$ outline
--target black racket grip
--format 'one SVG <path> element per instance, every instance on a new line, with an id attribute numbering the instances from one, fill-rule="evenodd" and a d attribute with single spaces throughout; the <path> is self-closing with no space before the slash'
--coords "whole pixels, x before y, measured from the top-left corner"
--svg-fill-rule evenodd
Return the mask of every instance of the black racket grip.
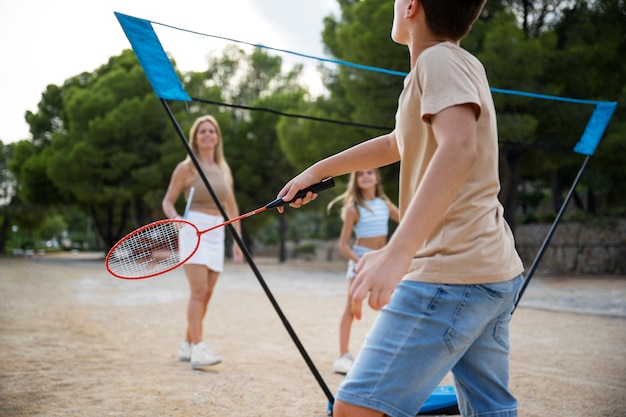
<path id="1" fill-rule="evenodd" d="M 322 191 L 335 186 L 334 180 L 332 177 L 315 184 L 297 192 L 293 200 L 287 201 L 283 201 L 282 198 L 278 198 L 265 206 L 266 209 L 280 207 L 293 201 L 306 196 L 309 191 L 317 194 Z"/>

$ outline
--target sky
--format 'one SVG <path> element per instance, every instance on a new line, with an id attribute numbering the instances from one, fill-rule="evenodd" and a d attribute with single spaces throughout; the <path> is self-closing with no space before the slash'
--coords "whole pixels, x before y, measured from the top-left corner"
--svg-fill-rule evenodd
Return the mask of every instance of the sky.
<path id="1" fill-rule="evenodd" d="M 117 12 L 179 28 L 297 52 L 315 56 L 324 56 L 321 34 L 324 16 L 339 14 L 337 0 L 177 0 L 173 1 L 151 0 L 117 0 L 95 1 L 73 0 L 0 0 L 0 140 L 5 144 L 30 138 L 29 128 L 23 117 L 28 109 L 35 114 L 42 94 L 49 84 L 62 85 L 64 81 L 83 72 L 90 72 L 107 63 L 110 58 L 131 47 L 113 12 Z M 219 47 L 208 38 L 200 35 L 191 44 L 189 35 L 179 36 L 161 26 L 155 25 L 155 30 L 165 50 L 172 53 L 180 71 L 202 70 L 206 60 L 206 54 Z"/>

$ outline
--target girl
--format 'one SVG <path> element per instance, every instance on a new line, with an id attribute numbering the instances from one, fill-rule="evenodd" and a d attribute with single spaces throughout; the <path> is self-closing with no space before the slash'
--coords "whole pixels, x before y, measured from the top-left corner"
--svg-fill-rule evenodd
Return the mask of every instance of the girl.
<path id="1" fill-rule="evenodd" d="M 339 243 L 340 252 L 349 260 L 347 274 L 349 292 L 355 277 L 354 269 L 363 254 L 383 247 L 387 241 L 389 219 L 399 222 L 399 213 L 397 208 L 384 193 L 379 170 L 375 168 L 351 173 L 346 191 L 328 204 L 328 212 L 336 202 L 343 201 L 341 216 L 343 223 Z M 337 373 L 346 374 L 352 365 L 354 359 L 349 349 L 350 330 L 354 319 L 350 297 L 348 297 L 345 309 L 341 318 L 339 332 L 339 357 L 334 361 L 333 370 Z M 349 243 L 353 231 L 356 239 L 352 248 Z"/>

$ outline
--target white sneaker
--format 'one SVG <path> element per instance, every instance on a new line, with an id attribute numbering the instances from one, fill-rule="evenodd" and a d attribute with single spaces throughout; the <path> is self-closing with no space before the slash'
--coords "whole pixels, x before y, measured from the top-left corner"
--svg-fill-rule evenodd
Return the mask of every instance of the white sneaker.
<path id="1" fill-rule="evenodd" d="M 192 368 L 196 368 L 213 365 L 219 364 L 222 360 L 213 350 L 209 348 L 205 342 L 201 342 L 192 346 L 191 358 L 190 359 Z"/>
<path id="2" fill-rule="evenodd" d="M 192 352 L 192 347 L 190 343 L 186 341 L 182 341 L 181 344 L 180 349 L 178 353 L 178 357 L 179 361 L 190 361 Z"/>
<path id="3" fill-rule="evenodd" d="M 353 356 L 349 353 L 345 353 L 345 354 L 337 358 L 334 362 L 333 367 L 333 372 L 341 374 L 347 374 L 354 362 Z"/>

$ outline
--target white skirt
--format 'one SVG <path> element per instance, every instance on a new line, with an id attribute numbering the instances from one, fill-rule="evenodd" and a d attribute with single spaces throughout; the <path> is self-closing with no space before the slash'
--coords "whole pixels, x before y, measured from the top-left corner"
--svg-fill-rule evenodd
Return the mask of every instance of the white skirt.
<path id="1" fill-rule="evenodd" d="M 192 257 L 187 260 L 184 264 L 198 264 L 206 266 L 213 271 L 222 272 L 224 264 L 224 245 L 225 234 L 224 227 L 220 227 L 216 229 L 205 233 L 201 235 L 199 247 Z M 194 211 L 190 211 L 186 220 L 195 225 L 199 231 L 202 231 L 224 222 L 223 216 L 211 215 Z M 194 249 L 197 240 L 195 239 L 196 232 L 189 226 L 182 228 L 179 234 L 180 244 L 180 255 L 183 259 Z"/>

